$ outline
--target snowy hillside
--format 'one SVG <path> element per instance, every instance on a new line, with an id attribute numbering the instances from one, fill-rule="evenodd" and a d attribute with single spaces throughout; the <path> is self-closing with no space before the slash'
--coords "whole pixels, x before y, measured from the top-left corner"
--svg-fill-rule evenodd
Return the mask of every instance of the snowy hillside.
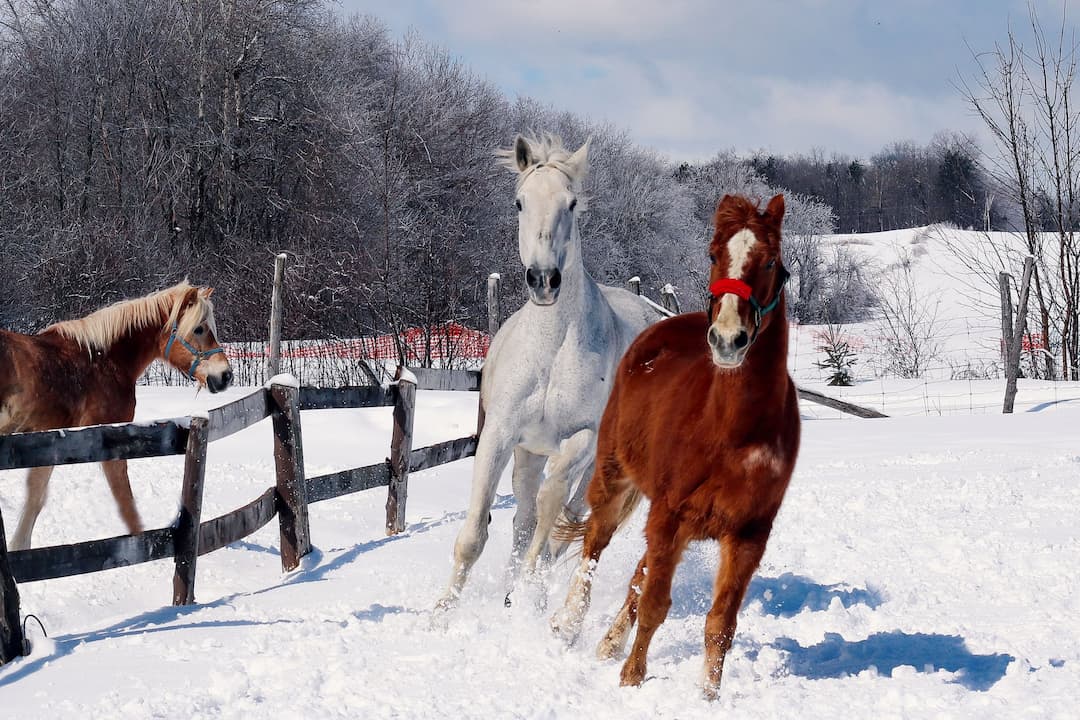
<path id="1" fill-rule="evenodd" d="M 709 543 L 691 546 L 676 577 L 672 612 L 652 643 L 648 681 L 639 689 L 618 688 L 619 663 L 596 661 L 592 651 L 619 606 L 642 545 L 640 515 L 602 558 L 581 642 L 568 650 L 550 636 L 547 617 L 564 596 L 572 564 L 564 562 L 552 570 L 545 611 L 525 599 L 504 609 L 502 580 L 515 504 L 506 473 L 492 515 L 491 538 L 455 613 L 444 626 L 431 624 L 430 611 L 449 577 L 451 549 L 467 505 L 471 459 L 418 473 L 410 481 L 406 534 L 383 536 L 385 491 L 378 489 L 311 506 L 314 551 L 296 572 L 281 575 L 276 524 L 199 562 L 195 607 L 170 607 L 172 564 L 167 561 L 21 586 L 23 612 L 40 616 L 51 637 L 30 626 L 34 653 L 0 669 L 0 705 L 10 718 L 604 718 L 1073 717 L 1080 690 L 1080 533 L 1075 520 L 1080 501 L 1080 401 L 1076 384 L 1022 382 L 1015 416 L 1000 416 L 1001 380 L 878 379 L 859 365 L 860 383 L 843 394 L 882 406 L 895 418 L 862 421 L 805 405 L 802 454 L 760 570 L 751 585 L 717 704 L 700 698 L 703 625 L 718 551 Z M 58 468 L 34 541 L 39 547 L 119 534 L 124 530 L 95 465 Z M 391 409 L 304 412 L 304 450 L 308 475 L 379 461 L 388 455 Z M 238 507 L 272 484 L 271 429 L 267 421 L 209 448 L 204 518 Z M 943 292 L 950 323 L 972 314 L 971 336 L 952 334 L 948 349 L 975 362 L 996 362 L 995 322 L 948 298 L 955 287 L 939 268 L 949 257 L 913 230 L 842 241 L 887 263 L 898 246 L 923 246 L 916 263 L 921 283 Z M 146 526 L 167 526 L 176 514 L 182 458 L 131 461 L 131 477 Z M 465 436 L 475 428 L 476 394 L 419 392 L 416 444 Z M 249 392 L 242 387 L 214 397 L 187 389 L 139 388 L 138 418 L 172 417 L 222 404 Z M 802 384 L 822 388 L 821 372 L 812 365 L 815 328 L 803 327 L 792 347 L 792 368 Z M 0 507 L 10 534 L 23 501 L 22 473 L 0 472 Z M 871 325 L 850 331 L 875 347 Z"/>

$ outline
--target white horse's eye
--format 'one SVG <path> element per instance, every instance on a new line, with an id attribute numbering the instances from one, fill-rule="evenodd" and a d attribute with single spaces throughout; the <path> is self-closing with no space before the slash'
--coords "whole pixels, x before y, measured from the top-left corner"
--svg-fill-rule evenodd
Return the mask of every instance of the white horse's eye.
<path id="1" fill-rule="evenodd" d="M 568 206 L 568 211 L 573 212 L 576 207 L 577 203 L 577 198 L 573 198 L 570 202 Z"/>
<path id="2" fill-rule="evenodd" d="M 515 204 L 516 208 L 519 212 L 522 211 L 522 203 L 520 199 L 515 199 Z"/>

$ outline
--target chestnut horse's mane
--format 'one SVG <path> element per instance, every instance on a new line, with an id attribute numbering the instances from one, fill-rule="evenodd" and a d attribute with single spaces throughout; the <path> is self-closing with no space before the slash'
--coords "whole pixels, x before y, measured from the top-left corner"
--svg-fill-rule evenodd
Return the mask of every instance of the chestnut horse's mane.
<path id="1" fill-rule="evenodd" d="M 760 201 L 754 202 L 741 195 L 726 195 L 717 208 L 714 222 L 717 235 L 721 237 L 728 236 L 743 228 L 750 228 L 758 234 L 766 227 L 760 216 Z"/>
<path id="2" fill-rule="evenodd" d="M 193 286 L 185 280 L 172 287 L 139 298 L 122 301 L 98 310 L 83 318 L 58 322 L 48 326 L 41 333 L 53 331 L 88 348 L 105 350 L 128 332 L 141 330 L 154 325 L 161 326 L 163 318 L 167 318 L 167 323 L 178 322 L 178 335 L 189 336 L 197 324 L 207 319 L 215 336 L 212 302 L 201 293 L 196 293 L 195 312 L 184 313 L 184 318 L 179 318 L 183 299 Z"/>

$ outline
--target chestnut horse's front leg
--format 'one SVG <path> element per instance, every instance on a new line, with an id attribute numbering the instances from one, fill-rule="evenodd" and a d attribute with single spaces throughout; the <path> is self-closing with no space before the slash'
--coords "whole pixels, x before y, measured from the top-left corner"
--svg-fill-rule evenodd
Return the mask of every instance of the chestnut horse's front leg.
<path id="1" fill-rule="evenodd" d="M 645 562 L 648 569 L 638 604 L 638 629 L 632 649 L 621 671 L 621 685 L 640 685 L 645 678 L 647 653 L 654 633 L 666 618 L 671 605 L 671 589 L 674 571 L 689 540 L 680 531 L 679 519 L 666 508 L 655 504 L 651 506 L 646 526 L 646 538 L 647 546 Z"/>
<path id="2" fill-rule="evenodd" d="M 714 700 L 718 694 L 725 657 L 732 644 L 736 628 L 737 613 L 741 605 L 747 588 L 765 550 L 769 530 L 749 538 L 732 535 L 721 538 L 721 560 L 714 588 L 714 602 L 707 616 L 705 626 L 705 680 L 704 693 L 707 699 Z"/>

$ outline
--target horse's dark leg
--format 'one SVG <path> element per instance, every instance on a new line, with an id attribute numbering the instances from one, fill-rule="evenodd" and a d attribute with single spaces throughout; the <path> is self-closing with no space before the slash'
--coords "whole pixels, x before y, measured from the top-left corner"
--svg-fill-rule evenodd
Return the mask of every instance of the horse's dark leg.
<path id="1" fill-rule="evenodd" d="M 587 499 L 592 510 L 586 524 L 581 562 L 573 576 L 564 606 L 551 618 L 551 629 L 568 643 L 573 643 L 579 634 L 582 621 L 590 603 L 592 574 L 602 552 L 606 548 L 623 517 L 624 507 L 634 488 L 615 459 L 610 457 L 606 462 L 598 462 L 589 485 Z"/>
<path id="2" fill-rule="evenodd" d="M 143 527 L 136 508 L 129 480 L 126 459 L 119 460 L 103 461 L 101 465 L 114 498 L 117 503 L 120 515 L 130 534 L 142 533 Z"/>
<path id="3" fill-rule="evenodd" d="M 646 564 L 648 568 L 638 606 L 638 629 L 633 646 L 621 672 L 620 685 L 640 685 L 645 678 L 647 653 L 653 634 L 666 617 L 671 605 L 671 587 L 675 569 L 688 542 L 679 531 L 679 520 L 665 508 L 652 505 L 646 527 Z"/>
<path id="4" fill-rule="evenodd" d="M 53 466 L 31 468 L 27 475 L 27 498 L 16 530 L 13 536 L 10 548 L 12 550 L 24 550 L 30 547 L 32 533 L 36 520 L 46 501 L 49 481 L 53 470 Z"/>
<path id="5" fill-rule="evenodd" d="M 749 537 L 734 535 L 724 537 L 721 542 L 721 560 L 714 588 L 714 602 L 707 616 L 705 626 L 705 680 L 704 693 L 708 699 L 715 699 L 719 689 L 725 657 L 732 644 L 735 633 L 737 614 L 752 576 L 757 567 L 764 552 L 770 530 L 766 529 Z"/>
<path id="6" fill-rule="evenodd" d="M 623 651 L 630 632 L 636 621 L 638 612 L 638 605 L 646 574 L 647 552 L 642 557 L 630 582 L 626 601 L 613 622 L 611 627 L 598 646 L 596 655 L 601 659 L 612 659 Z"/>

